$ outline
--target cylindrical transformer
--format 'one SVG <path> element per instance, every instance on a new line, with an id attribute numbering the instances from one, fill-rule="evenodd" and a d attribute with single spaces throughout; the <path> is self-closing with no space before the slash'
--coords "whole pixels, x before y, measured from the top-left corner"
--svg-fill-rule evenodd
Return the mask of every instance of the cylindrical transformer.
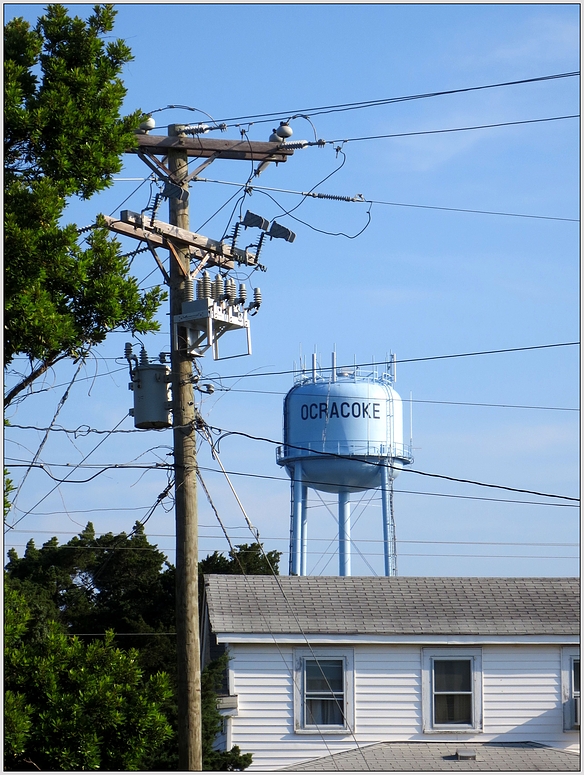
<path id="1" fill-rule="evenodd" d="M 134 407 L 129 414 L 134 417 L 134 424 L 137 429 L 158 429 L 172 427 L 170 380 L 170 367 L 166 364 L 148 364 L 136 366 L 132 371 L 133 379 L 129 386 L 134 396 Z"/>

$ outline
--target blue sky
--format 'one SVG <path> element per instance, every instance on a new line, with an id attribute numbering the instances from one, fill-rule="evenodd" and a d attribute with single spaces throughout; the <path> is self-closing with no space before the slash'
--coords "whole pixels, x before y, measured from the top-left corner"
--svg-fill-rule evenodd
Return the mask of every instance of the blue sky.
<path id="1" fill-rule="evenodd" d="M 472 87 L 570 72 L 579 69 L 579 6 L 575 4 L 459 5 L 327 4 L 119 4 L 114 35 L 126 39 L 136 59 L 125 68 L 126 110 L 154 111 L 160 135 L 167 124 L 273 113 L 274 122 L 239 122 L 251 140 L 267 140 L 277 122 L 302 111 L 311 118 L 293 120 L 294 139 L 340 141 L 298 151 L 284 164 L 267 168 L 253 185 L 304 193 L 331 175 L 316 191 L 350 197 L 360 194 L 374 205 L 307 199 L 290 216 L 281 214 L 302 202 L 298 194 L 256 189 L 241 204 L 237 193 L 250 174 L 249 162 L 215 161 L 202 175 L 210 181 L 190 186 L 191 228 L 219 240 L 243 208 L 281 222 L 297 233 L 293 244 L 272 240 L 261 255 L 268 272 L 253 274 L 247 285 L 261 287 L 264 303 L 252 322 L 253 356 L 215 363 L 207 354 L 199 364 L 218 389 L 199 403 L 203 416 L 213 427 L 281 440 L 283 399 L 293 375 L 254 377 L 253 372 L 285 371 L 316 349 L 325 368 L 335 346 L 339 363 L 382 361 L 391 350 L 398 358 L 396 390 L 407 400 L 412 393 L 414 470 L 570 497 L 578 497 L 578 413 L 579 394 L 577 346 L 408 363 L 423 357 L 572 342 L 579 340 L 579 140 L 579 121 L 570 119 L 457 132 L 365 140 L 359 138 L 575 115 L 579 109 L 579 78 L 572 77 L 315 115 L 311 108 Z M 395 507 L 400 575 L 575 575 L 578 569 L 579 513 L 572 503 L 403 472 L 396 482 Z M 5 545 L 20 551 L 32 535 L 38 545 L 55 534 L 64 542 L 91 520 L 98 533 L 131 529 L 136 519 L 143 519 L 166 485 L 165 471 L 149 469 L 110 469 L 86 483 L 56 485 L 42 470 L 30 471 L 10 516 Z M 221 442 L 220 456 L 266 549 L 282 550 L 281 570 L 286 573 L 291 490 L 270 444 L 230 435 Z M 85 364 L 55 422 L 58 427 L 132 430 L 123 333 L 113 333 Z M 84 481 L 99 469 L 73 467 L 97 446 L 83 465 L 168 462 L 172 434 L 164 432 L 103 434 L 51 433 L 40 456 L 54 476 Z M 66 218 L 84 227 L 100 212 L 117 214 L 120 209 L 143 210 L 150 199 L 149 169 L 129 155 L 112 188 L 86 203 L 71 202 Z M 381 512 L 377 492 L 353 499 L 353 575 L 383 574 Z M 13 425 L 47 428 L 76 367 L 61 363 L 27 398 L 7 413 Z M 335 504 L 313 495 L 309 519 L 309 573 L 337 573 Z M 216 507 L 234 544 L 253 541 L 230 488 L 202 443 L 198 461 Z M 14 428 L 6 431 L 6 463 L 31 461 L 44 432 Z M 229 548 L 203 492 L 199 492 L 201 555 Z M 174 560 L 174 514 L 169 500 L 146 523 L 147 534 Z M 146 252 L 136 257 L 132 267 L 145 288 L 161 280 L 152 259 Z M 160 310 L 161 332 L 142 340 L 151 356 L 168 348 L 168 315 Z M 21 15 L 33 22 L 43 6 L 6 4 L 5 20 Z M 240 128 L 233 126 L 218 137 L 238 139 Z M 89 6 L 70 5 L 71 12 L 86 16 Z M 159 110 L 171 104 L 204 110 Z M 235 336 L 224 347 L 233 353 L 240 344 Z M 459 212 L 455 209 L 517 214 L 501 215 Z M 16 484 L 26 468 L 10 469 Z M 547 410 L 475 404 L 517 405 Z"/>

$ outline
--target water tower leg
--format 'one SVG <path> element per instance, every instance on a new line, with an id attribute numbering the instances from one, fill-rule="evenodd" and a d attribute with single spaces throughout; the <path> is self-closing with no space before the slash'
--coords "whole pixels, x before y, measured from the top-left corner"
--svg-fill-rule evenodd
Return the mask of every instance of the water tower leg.
<path id="1" fill-rule="evenodd" d="M 303 473 L 301 464 L 297 462 L 294 466 L 294 477 L 292 491 L 293 502 L 292 507 L 292 530 L 290 551 L 291 559 L 291 573 L 294 575 L 301 575 L 301 538 L 303 513 L 305 513 L 306 487 L 302 480 Z"/>
<path id="2" fill-rule="evenodd" d="M 289 570 L 288 568 L 289 575 L 293 575 L 294 571 L 294 558 L 295 536 L 294 528 L 295 528 L 294 494 L 294 478 L 292 474 L 290 483 L 291 491 L 291 502 L 290 527 L 289 550 Z"/>
<path id="3" fill-rule="evenodd" d="M 305 576 L 307 575 L 307 486 L 303 484 L 302 486 L 301 499 L 301 560 L 300 575 Z"/>
<path id="4" fill-rule="evenodd" d="M 350 524 L 350 506 L 349 493 L 345 492 L 339 492 L 339 576 L 351 576 Z"/>
<path id="5" fill-rule="evenodd" d="M 397 570 L 396 543 L 392 498 L 392 482 L 388 466 L 382 467 L 381 480 L 382 511 L 383 525 L 384 556 L 385 564 L 385 576 L 397 576 Z"/>

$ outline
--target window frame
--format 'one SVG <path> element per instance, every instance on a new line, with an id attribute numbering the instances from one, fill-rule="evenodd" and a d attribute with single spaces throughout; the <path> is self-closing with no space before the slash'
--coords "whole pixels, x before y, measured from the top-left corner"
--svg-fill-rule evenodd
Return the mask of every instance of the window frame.
<path id="1" fill-rule="evenodd" d="M 344 735 L 351 734 L 354 730 L 354 654 L 352 649 L 326 648 L 303 648 L 294 650 L 294 730 L 295 734 L 338 735 Z M 306 719 L 306 666 L 307 662 L 315 659 L 324 661 L 329 660 L 341 660 L 343 673 L 343 712 L 344 724 L 340 725 L 332 724 L 307 724 Z"/>
<path id="2" fill-rule="evenodd" d="M 562 647 L 561 662 L 561 685 L 563 713 L 563 732 L 579 730 L 580 724 L 576 724 L 576 700 L 580 701 L 581 691 L 576 689 L 574 685 L 574 662 L 580 662 L 580 650 L 578 646 Z"/>
<path id="3" fill-rule="evenodd" d="M 424 733 L 433 734 L 473 733 L 482 732 L 483 728 L 483 685 L 482 662 L 482 648 L 422 648 L 422 729 Z M 466 660 L 470 661 L 471 677 L 471 724 L 451 723 L 436 723 L 434 717 L 434 661 L 459 661 Z M 458 694 L 468 694 L 468 692 L 462 691 Z"/>

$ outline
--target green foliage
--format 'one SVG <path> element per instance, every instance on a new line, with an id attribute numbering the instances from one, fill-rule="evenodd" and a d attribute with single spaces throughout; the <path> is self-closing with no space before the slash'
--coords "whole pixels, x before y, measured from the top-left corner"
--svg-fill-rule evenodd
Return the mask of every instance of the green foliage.
<path id="1" fill-rule="evenodd" d="M 63 5 L 50 5 L 33 30 L 21 17 L 5 25 L 4 45 L 5 65 L 5 189 L 4 196 L 5 218 L 5 358 L 7 365 L 19 352 L 41 361 L 39 374 L 62 357 L 83 357 L 91 346 L 99 343 L 114 329 L 144 332 L 159 328 L 154 316 L 165 295 L 158 287 L 142 294 L 135 278 L 130 276 L 128 259 L 121 255 L 120 243 L 109 237 L 103 222 L 81 242 L 76 226 L 62 223 L 68 197 L 87 198 L 111 185 L 113 175 L 121 170 L 121 155 L 136 144 L 134 132 L 141 118 L 140 110 L 126 117 L 119 114 L 126 91 L 119 76 L 123 66 L 133 58 L 124 41 L 109 39 L 115 15 L 112 5 L 97 5 L 87 21 L 69 16 Z"/>
<path id="2" fill-rule="evenodd" d="M 132 133 L 140 120 L 140 112 L 120 118 L 119 113 L 126 91 L 119 77 L 122 67 L 133 59 L 130 50 L 122 40 L 103 41 L 112 30 L 115 14 L 112 5 L 96 5 L 87 21 L 69 16 L 64 5 L 49 5 L 33 31 L 21 17 L 10 22 L 5 26 L 5 164 L 9 177 L 29 182 L 47 178 L 60 197 L 76 195 L 85 199 L 111 184 L 111 177 L 121 169 L 120 154 L 136 143 Z"/>
<path id="3" fill-rule="evenodd" d="M 141 768 L 145 770 L 177 770 L 176 648 L 175 643 L 175 570 L 165 561 L 165 555 L 147 540 L 142 523 L 137 522 L 132 532 L 97 536 L 91 522 L 75 537 L 60 546 L 56 537 L 45 542 L 40 549 L 30 540 L 22 558 L 13 549 L 9 550 L 6 569 L 11 585 L 26 596 L 28 606 L 33 614 L 27 635 L 27 639 L 42 642 L 47 636 L 49 627 L 56 621 L 67 633 L 95 633 L 94 637 L 84 636 L 86 642 L 103 640 L 101 635 L 108 630 L 114 630 L 114 645 L 125 650 L 135 648 L 140 669 L 147 678 L 163 670 L 168 676 L 171 692 L 159 701 L 159 709 L 171 726 L 171 734 L 156 748 L 145 752 Z M 153 633 L 148 636 L 131 633 Z"/>
<path id="4" fill-rule="evenodd" d="M 65 633 L 57 622 L 51 622 L 46 638 L 41 641 L 30 640 L 26 637 L 31 615 L 23 595 L 7 583 L 5 591 L 5 769 L 83 770 L 88 769 L 139 770 L 147 753 L 161 745 L 171 734 L 171 728 L 159 706 L 169 698 L 171 692 L 168 677 L 162 672 L 144 679 L 138 663 L 138 652 L 133 649 L 123 651 L 115 647 L 113 631 L 108 632 L 103 640 L 96 640 L 88 644 Z"/>
<path id="5" fill-rule="evenodd" d="M 36 605 L 35 621 L 42 621 L 42 611 L 61 622 L 70 633 L 103 633 L 110 628 L 114 631 L 116 644 L 124 648 L 139 648 L 141 668 L 149 675 L 162 669 L 173 677 L 176 671 L 174 636 L 165 634 L 174 632 L 174 569 L 166 563 L 165 555 L 147 540 L 142 523 L 137 522 L 130 535 L 109 533 L 96 537 L 93 524 L 89 523 L 81 533 L 60 547 L 57 538 L 52 538 L 37 550 L 33 540 L 29 541 L 23 557 L 19 558 L 13 549 L 8 552 L 9 561 L 6 570 L 14 582 L 29 590 L 29 597 Z M 131 633 L 166 633 L 146 638 Z"/>
<path id="6" fill-rule="evenodd" d="M 199 574 L 205 574 L 219 573 L 217 574 L 274 575 L 279 575 L 279 562 L 282 553 L 275 550 L 265 552 L 262 544 L 256 542 L 251 544 L 242 544 L 229 551 L 229 559 L 221 553 L 215 551 L 199 563 Z"/>
<path id="7" fill-rule="evenodd" d="M 156 681 L 160 670 L 166 674 L 170 691 L 156 696 L 157 711 L 166 720 L 170 731 L 140 753 L 140 767 L 145 770 L 168 771 L 178 768 L 176 687 L 177 683 L 175 632 L 175 569 L 167 563 L 164 554 L 148 541 L 141 523 L 137 521 L 131 533 L 96 535 L 92 523 L 65 544 L 60 545 L 56 537 L 47 540 L 39 550 L 31 539 L 22 558 L 12 549 L 8 551 L 7 590 L 6 642 L 11 642 L 11 659 L 16 660 L 19 652 L 52 655 L 57 663 L 69 664 L 73 656 L 66 648 L 62 657 L 55 656 L 62 646 L 76 642 L 76 649 L 94 647 L 133 654 L 135 669 L 141 674 L 143 682 Z M 227 662 L 227 655 L 205 667 L 202 678 L 204 768 L 218 771 L 243 770 L 251 763 L 251 754 L 242 754 L 236 746 L 227 752 L 214 751 L 213 742 L 221 726 L 221 717 L 217 709 L 217 694 Z M 23 686 L 12 681 L 6 688 L 6 733 L 9 737 L 12 767 L 26 765 L 25 757 L 41 765 L 24 744 L 32 736 L 31 725 L 37 724 L 35 690 L 30 682 Z M 203 573 L 242 573 L 277 574 L 280 552 L 270 551 L 264 556 L 262 544 L 239 545 L 226 557 L 217 551 L 199 563 L 200 579 Z M 58 730 L 45 727 L 47 738 L 55 739 Z M 87 742 L 86 756 L 95 756 L 95 748 Z M 83 642 L 70 636 L 76 633 L 95 633 L 83 636 Z M 66 734 L 77 734 L 72 721 Z M 65 690 L 63 685 L 57 683 L 58 691 Z M 152 633 L 148 638 L 137 633 Z"/>
<path id="8" fill-rule="evenodd" d="M 13 480 L 9 478 L 8 474 L 8 470 L 4 467 L 4 485 L 3 494 L 4 500 L 3 504 L 4 514 L 4 519 L 10 511 L 11 506 L 10 495 L 16 488 L 14 484 L 13 485 Z"/>
<path id="9" fill-rule="evenodd" d="M 11 507 L 10 495 L 16 488 L 11 478 L 9 478 L 9 471 L 5 467 L 3 472 L 4 478 L 3 501 L 4 520 L 6 519 Z M 9 421 L 5 417 L 4 422 L 5 427 L 9 425 Z"/>

